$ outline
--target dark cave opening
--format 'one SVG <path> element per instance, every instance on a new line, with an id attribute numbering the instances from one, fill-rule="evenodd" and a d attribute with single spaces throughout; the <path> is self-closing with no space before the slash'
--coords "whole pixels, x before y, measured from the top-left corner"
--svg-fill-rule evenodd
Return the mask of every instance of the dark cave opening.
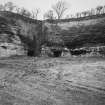
<path id="1" fill-rule="evenodd" d="M 54 57 L 60 57 L 62 53 L 62 51 L 53 51 Z"/>
<path id="2" fill-rule="evenodd" d="M 34 55 L 35 57 L 34 52 L 33 50 L 28 50 L 27 56 L 33 57 Z"/>

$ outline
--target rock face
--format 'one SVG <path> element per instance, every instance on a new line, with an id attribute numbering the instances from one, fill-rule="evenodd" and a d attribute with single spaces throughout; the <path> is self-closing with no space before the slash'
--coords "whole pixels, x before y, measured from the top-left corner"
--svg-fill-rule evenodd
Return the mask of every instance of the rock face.
<path id="1" fill-rule="evenodd" d="M 48 37 L 51 36 L 51 38 L 53 33 L 56 37 L 56 35 L 62 40 L 63 40 L 64 45 L 70 49 L 73 49 L 83 47 L 95 46 L 102 45 L 102 46 L 105 45 L 105 14 L 101 14 L 103 15 L 98 15 L 87 17 L 83 17 L 76 19 L 70 19 L 51 21 L 47 20 L 45 23 L 45 26 L 48 27 Z"/>
<path id="2" fill-rule="evenodd" d="M 0 44 L 0 57 L 8 57 L 14 55 L 25 55 L 26 53 L 23 46 L 20 46 L 16 44 L 11 43 L 7 43 L 5 42 L 4 44 L 4 42 Z"/>
<path id="3" fill-rule="evenodd" d="M 27 18 L 20 15 L 8 12 L 0 12 L 0 49 L 2 53 L 1 52 L 0 56 L 19 55 L 26 55 L 26 54 L 30 56 L 38 56 L 40 53 L 40 49 L 42 41 L 43 36 L 42 31 L 42 22 L 40 21 Z M 5 51 L 5 55 L 4 53 Z"/>
<path id="4" fill-rule="evenodd" d="M 52 52 L 55 53 L 55 52 L 61 55 L 62 51 L 58 52 L 57 48 L 61 47 L 62 48 L 74 49 L 84 47 L 90 47 L 105 46 L 105 14 L 92 16 L 90 17 L 84 17 L 76 19 L 71 19 L 55 20 L 51 21 L 47 20 L 46 21 L 42 21 L 31 19 L 28 18 L 14 13 L 8 12 L 4 11 L 6 12 L 0 12 L 0 57 L 4 56 L 17 55 L 24 55 L 35 56 L 39 56 L 41 52 L 41 47 L 42 45 L 46 45 L 46 47 L 50 47 L 56 49 Z"/>

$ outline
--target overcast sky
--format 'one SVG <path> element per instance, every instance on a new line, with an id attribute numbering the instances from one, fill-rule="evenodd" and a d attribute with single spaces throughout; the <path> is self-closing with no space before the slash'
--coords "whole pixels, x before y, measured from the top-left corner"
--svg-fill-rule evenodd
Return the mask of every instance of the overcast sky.
<path id="1" fill-rule="evenodd" d="M 24 7 L 31 11 L 32 9 L 36 8 L 40 8 L 41 12 L 39 18 L 41 19 L 42 18 L 44 13 L 48 10 L 52 8 L 50 7 L 58 1 L 59 0 L 0 0 L 0 3 L 4 4 L 5 3 L 8 1 L 11 1 L 20 7 Z M 90 8 L 94 8 L 99 5 L 105 5 L 105 0 L 62 0 L 65 1 L 68 3 L 68 11 L 65 13 L 70 14 L 76 14 L 74 13 L 79 12 L 90 9 Z"/>

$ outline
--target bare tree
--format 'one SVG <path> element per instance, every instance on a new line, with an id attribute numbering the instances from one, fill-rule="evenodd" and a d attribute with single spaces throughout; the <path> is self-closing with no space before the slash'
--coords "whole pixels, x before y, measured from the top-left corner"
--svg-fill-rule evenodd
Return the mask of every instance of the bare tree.
<path id="1" fill-rule="evenodd" d="M 91 13 L 89 9 L 87 12 L 87 16 L 91 16 Z"/>
<path id="2" fill-rule="evenodd" d="M 19 15 L 20 14 L 24 16 L 25 15 L 27 10 L 25 8 L 21 8 Z"/>
<path id="3" fill-rule="evenodd" d="M 101 14 L 101 10 L 103 9 L 103 6 L 98 6 L 97 8 L 96 6 L 97 14 Z"/>
<path id="4" fill-rule="evenodd" d="M 10 2 L 7 2 L 4 6 L 5 10 L 10 11 L 12 12 L 16 6 L 15 7 L 14 3 Z"/>
<path id="5" fill-rule="evenodd" d="M 82 12 L 84 18 L 85 17 L 87 16 L 87 11 L 83 11 L 85 12 Z"/>
<path id="6" fill-rule="evenodd" d="M 31 12 L 31 16 L 33 19 L 37 19 L 38 17 L 39 12 L 40 14 L 40 9 L 37 8 L 37 9 L 32 10 Z"/>
<path id="7" fill-rule="evenodd" d="M 16 13 L 20 14 L 21 10 L 21 8 L 17 7 L 15 9 Z"/>
<path id="8" fill-rule="evenodd" d="M 67 14 L 65 18 L 68 19 L 76 17 L 72 14 L 68 14 L 68 16 Z"/>
<path id="9" fill-rule="evenodd" d="M 60 19 L 62 18 L 65 12 L 68 8 L 67 7 L 67 3 L 64 1 L 59 1 L 54 5 L 52 7 L 53 9 L 57 15 L 57 18 Z"/>
<path id="10" fill-rule="evenodd" d="M 4 11 L 4 7 L 1 3 L 0 6 L 0 11 Z"/>
<path id="11" fill-rule="evenodd" d="M 95 10 L 93 9 L 91 9 L 90 12 L 91 15 L 95 15 Z"/>
<path id="12" fill-rule="evenodd" d="M 68 19 L 72 17 L 70 15 L 65 15 L 67 16 L 64 18 Z"/>
<path id="13" fill-rule="evenodd" d="M 76 13 L 76 18 L 79 18 L 80 17 L 80 13 Z"/>
<path id="14" fill-rule="evenodd" d="M 20 14 L 24 16 L 29 17 L 31 16 L 31 13 L 27 10 L 24 8 L 22 8 L 19 13 Z"/>
<path id="15" fill-rule="evenodd" d="M 103 6 L 103 13 L 105 13 L 105 6 Z"/>
<path id="16" fill-rule="evenodd" d="M 54 16 L 53 12 L 54 11 L 50 10 L 44 14 L 44 19 L 51 19 L 49 20 L 55 19 Z"/>
<path id="17" fill-rule="evenodd" d="M 101 13 L 104 14 L 104 9 L 105 9 L 103 5 L 102 8 Z"/>

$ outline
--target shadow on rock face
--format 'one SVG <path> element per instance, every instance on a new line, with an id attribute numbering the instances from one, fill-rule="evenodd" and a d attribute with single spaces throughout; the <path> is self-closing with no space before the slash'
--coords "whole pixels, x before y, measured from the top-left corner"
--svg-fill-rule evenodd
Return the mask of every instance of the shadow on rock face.
<path id="1" fill-rule="evenodd" d="M 53 51 L 54 57 L 60 57 L 62 53 L 62 51 Z"/>
<path id="2" fill-rule="evenodd" d="M 35 57 L 34 52 L 33 50 L 28 50 L 27 55 L 28 56 L 33 57 L 34 55 Z"/>

